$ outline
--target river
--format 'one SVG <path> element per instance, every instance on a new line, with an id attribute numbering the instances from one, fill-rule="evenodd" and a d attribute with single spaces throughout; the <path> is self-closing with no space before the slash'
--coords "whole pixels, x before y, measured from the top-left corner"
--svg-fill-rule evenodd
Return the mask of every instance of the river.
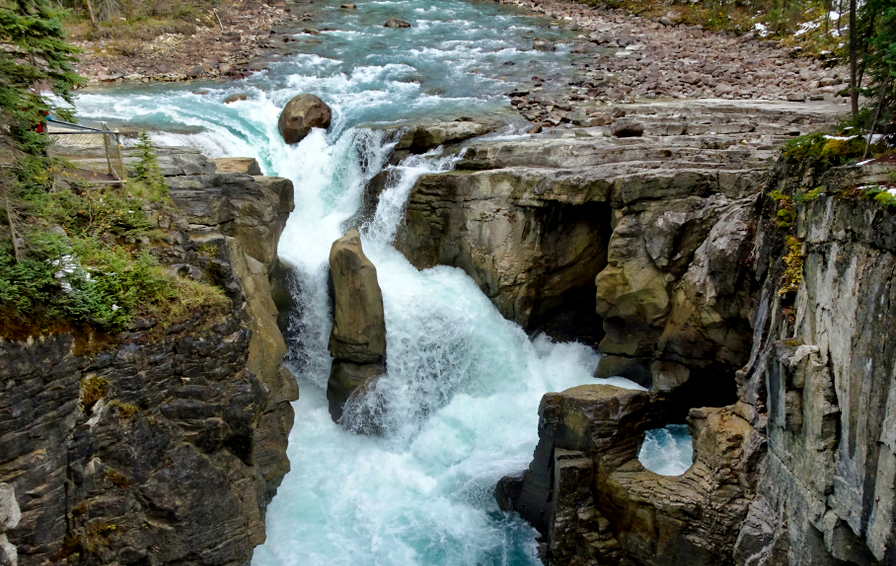
<path id="1" fill-rule="evenodd" d="M 392 0 L 361 3 L 357 10 L 339 9 L 339 0 L 317 2 L 319 35 L 299 34 L 301 53 L 270 62 L 269 69 L 241 81 L 123 86 L 83 91 L 76 104 L 81 119 L 143 125 L 156 131 L 152 136 L 157 145 L 191 145 L 211 156 L 249 156 L 257 158 L 265 174 L 289 177 L 295 184 L 296 208 L 280 241 L 280 258 L 296 269 L 299 309 L 291 317 L 297 334 L 288 354 L 302 389 L 288 451 L 292 468 L 267 512 L 267 542 L 255 551 L 254 566 L 409 566 L 538 565 L 534 531 L 517 517 L 499 511 L 492 488 L 501 476 L 526 468 L 537 440 L 537 408 L 541 395 L 591 381 L 599 356 L 580 344 L 554 344 L 542 335 L 531 340 L 520 328 L 503 319 L 476 286 L 460 269 L 441 267 L 418 272 L 390 244 L 410 187 L 420 174 L 451 168 L 456 156 L 435 152 L 397 166 L 374 220 L 362 229 L 363 248 L 377 267 L 386 309 L 388 371 L 377 390 L 388 411 L 382 438 L 356 435 L 330 420 L 325 395 L 330 359 L 325 347 L 331 322 L 326 293 L 327 256 L 332 242 L 343 234 L 344 222 L 359 209 L 364 183 L 385 166 L 390 146 L 382 127 L 413 120 L 490 115 L 508 124 L 497 135 L 519 137 L 521 124 L 511 111 L 504 93 L 539 77 L 552 76 L 575 57 L 562 42 L 569 34 L 502 5 L 454 0 Z M 316 93 L 333 108 L 334 120 L 328 132 L 317 130 L 296 146 L 285 146 L 276 129 L 279 110 L 298 93 Z M 554 52 L 531 50 L 535 36 L 560 43 Z M 381 23 L 394 16 L 412 23 L 408 29 L 385 29 Z M 225 105 L 226 96 L 247 93 L 248 99 Z"/>

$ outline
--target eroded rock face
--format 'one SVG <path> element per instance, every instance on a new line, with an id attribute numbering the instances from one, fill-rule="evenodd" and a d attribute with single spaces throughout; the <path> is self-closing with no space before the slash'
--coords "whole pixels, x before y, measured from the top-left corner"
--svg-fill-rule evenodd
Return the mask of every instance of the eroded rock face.
<path id="1" fill-rule="evenodd" d="M 299 396 L 295 379 L 280 364 L 285 349 L 275 323 L 268 278 L 281 227 L 292 207 L 292 186 L 289 180 L 222 174 L 168 179 L 178 214 L 152 212 L 150 218 L 169 233 L 169 244 L 153 250 L 163 263 L 175 264 L 224 289 L 232 305 L 223 311 L 196 311 L 186 320 L 169 326 L 153 320 L 139 320 L 109 348 L 97 348 L 88 336 L 65 333 L 22 342 L 0 341 L 0 379 L 5 392 L 0 398 L 0 431 L 0 464 L 0 477 L 9 478 L 21 508 L 21 523 L 8 534 L 21 564 L 32 565 L 65 562 L 181 564 L 187 562 L 242 565 L 250 560 L 253 548 L 264 541 L 264 511 L 290 466 L 284 449 L 294 416 L 290 402 Z"/>
<path id="2" fill-rule="evenodd" d="M 758 285 L 747 269 L 756 225 L 756 198 L 768 177 L 769 159 L 783 138 L 778 133 L 824 118 L 823 113 L 782 114 L 778 108 L 702 104 L 699 115 L 690 117 L 704 125 L 703 135 L 683 136 L 668 124 L 699 111 L 675 104 L 630 105 L 618 110 L 641 124 L 650 135 L 629 138 L 612 138 L 609 127 L 577 130 L 577 136 L 528 140 L 467 141 L 455 171 L 421 176 L 410 195 L 405 224 L 398 228 L 397 246 L 418 269 L 442 263 L 465 269 L 505 316 L 530 330 L 543 329 L 553 334 L 558 321 L 571 330 L 553 335 L 599 343 L 603 354 L 597 374 L 600 377 L 622 375 L 649 387 L 655 394 L 685 399 L 695 405 L 733 403 L 737 391 L 729 377 L 747 361 L 751 342 L 750 320 Z"/>
<path id="3" fill-rule="evenodd" d="M 652 401 L 646 392 L 628 390 L 606 385 L 584 385 L 559 393 L 546 394 L 539 408 L 539 442 L 532 462 L 522 478 L 505 478 L 497 488 L 503 499 L 546 536 L 545 560 L 548 565 L 580 564 L 597 566 L 639 564 L 674 566 L 682 564 L 711 565 L 733 564 L 733 544 L 747 510 L 755 483 L 761 435 L 755 432 L 748 422 L 731 409 L 692 409 L 689 419 L 691 433 L 695 440 L 694 465 L 680 477 L 663 477 L 643 469 L 636 456 L 645 431 L 659 425 L 667 418 L 665 407 Z"/>
<path id="4" fill-rule="evenodd" d="M 286 144 L 297 143 L 306 137 L 312 128 L 321 128 L 325 129 L 329 127 L 332 117 L 331 109 L 318 97 L 310 94 L 302 94 L 295 97 L 289 101 L 281 112 L 278 122 L 278 129 Z"/>
<path id="5" fill-rule="evenodd" d="M 8 541 L 7 532 L 17 527 L 21 519 L 21 512 L 15 496 L 15 490 L 11 485 L 4 483 L 0 483 L 0 564 L 7 566 L 17 566 L 18 562 L 18 556 L 17 549 Z"/>
<path id="6" fill-rule="evenodd" d="M 578 389 L 546 396 L 541 406 L 540 439 L 532 464 L 523 477 L 505 478 L 499 486 L 499 499 L 516 508 L 546 535 L 548 564 L 709 564 L 824 566 L 851 564 L 874 566 L 896 564 L 896 489 L 894 409 L 896 386 L 891 305 L 896 304 L 896 292 L 891 284 L 896 268 L 896 231 L 893 212 L 869 200 L 838 197 L 844 187 L 883 181 L 892 167 L 883 164 L 821 172 L 785 163 L 774 172 L 770 189 L 819 188 L 823 196 L 798 207 L 795 231 L 778 225 L 777 203 L 763 198 L 751 253 L 752 263 L 740 267 L 762 282 L 752 307 L 753 343 L 746 366 L 736 374 L 737 402 L 722 408 L 690 409 L 688 421 L 694 444 L 694 464 L 682 477 L 661 477 L 643 469 L 632 454 L 638 441 L 621 432 L 639 430 L 635 423 L 669 419 L 654 407 L 678 410 L 657 391 L 643 396 L 646 408 L 621 402 L 633 393 L 621 394 L 614 406 L 611 391 L 587 401 Z M 803 261 L 799 291 L 781 291 L 785 234 L 799 239 Z M 682 281 L 702 282 L 692 302 L 723 296 L 732 290 L 699 270 L 688 271 Z M 725 232 L 703 243 L 742 238 L 737 209 L 729 209 L 730 220 L 717 222 L 711 229 Z M 607 424 L 618 435 L 601 448 L 599 430 Z M 632 408 L 620 418 L 617 406 Z M 697 251 L 693 265 L 702 268 Z M 591 442 L 582 442 L 585 430 Z"/>
<path id="7" fill-rule="evenodd" d="M 328 384 L 327 393 L 331 415 L 336 422 L 342 416 L 343 406 L 348 399 L 358 388 L 383 374 L 386 349 L 386 333 L 382 294 L 378 283 L 375 265 L 363 254 L 360 237 L 358 230 L 351 230 L 333 244 L 330 254 L 330 275 L 332 283 L 334 310 L 334 321 L 328 348 L 334 359 Z"/>
<path id="8" fill-rule="evenodd" d="M 823 196 L 799 209 L 797 236 L 803 244 L 803 277 L 798 292 L 779 296 L 781 263 L 769 261 L 762 301 L 756 315 L 757 339 L 750 363 L 741 375 L 740 396 L 752 415 L 754 426 L 767 434 L 768 454 L 763 464 L 762 478 L 737 544 L 738 561 L 747 564 L 829 565 L 847 563 L 871 565 L 896 563 L 896 498 L 896 453 L 894 409 L 896 391 L 893 308 L 896 295 L 892 282 L 896 267 L 896 236 L 893 213 L 870 201 Z M 845 184 L 841 174 L 838 170 L 811 184 L 832 195 Z M 845 185 L 869 183 L 877 172 L 873 168 L 853 170 Z M 767 243 L 773 258 L 783 254 Z"/>
<path id="9" fill-rule="evenodd" d="M 419 270 L 439 264 L 460 267 L 478 283 L 504 316 L 528 328 L 544 324 L 564 302 L 575 303 L 582 312 L 592 300 L 588 291 L 593 286 L 593 279 L 606 263 L 605 245 L 609 227 L 608 210 L 600 201 L 600 187 L 595 187 L 598 201 L 574 206 L 548 198 L 538 190 L 546 172 L 503 171 L 455 172 L 423 176 L 412 191 L 404 224 L 398 229 L 397 246 Z M 587 178 L 566 179 L 568 184 L 587 183 Z"/>

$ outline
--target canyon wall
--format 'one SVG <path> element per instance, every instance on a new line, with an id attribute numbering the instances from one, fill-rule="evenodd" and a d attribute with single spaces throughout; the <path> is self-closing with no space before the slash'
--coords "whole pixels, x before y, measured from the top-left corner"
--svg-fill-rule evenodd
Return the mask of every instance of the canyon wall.
<path id="1" fill-rule="evenodd" d="M 544 330 L 553 337 L 598 344 L 603 355 L 597 376 L 626 376 L 664 396 L 686 398 L 687 405 L 732 403 L 737 390 L 729 377 L 747 361 L 751 344 L 750 325 L 757 282 L 746 275 L 755 225 L 753 210 L 779 146 L 790 134 L 829 117 L 825 112 L 808 106 L 792 111 L 780 104 L 691 103 L 635 104 L 616 109 L 644 131 L 642 136 L 615 138 L 608 127 L 577 129 L 562 137 L 468 141 L 454 171 L 422 176 L 410 194 L 405 223 L 397 230 L 396 245 L 418 269 L 444 263 L 466 270 L 504 315 L 530 331 Z M 680 132 L 699 127 L 702 135 L 684 135 Z"/>
<path id="2" fill-rule="evenodd" d="M 896 293 L 892 283 L 896 270 L 896 217 L 893 210 L 867 198 L 842 196 L 849 188 L 885 182 L 894 170 L 892 164 L 874 163 L 866 166 L 836 170 L 820 176 L 803 168 L 787 171 L 774 187 L 788 194 L 797 189 L 818 188 L 823 195 L 798 207 L 794 234 L 802 259 L 802 278 L 796 291 L 784 292 L 779 273 L 784 267 L 763 261 L 765 283 L 754 319 L 756 336 L 750 361 L 738 376 L 740 404 L 754 428 L 766 434 L 767 452 L 759 473 L 758 490 L 736 544 L 738 563 L 754 565 L 896 564 L 896 499 L 896 412 L 896 355 L 893 305 Z M 767 243 L 775 237 L 766 233 L 757 242 L 757 248 L 775 249 Z"/>
<path id="3" fill-rule="evenodd" d="M 544 396 L 540 408 L 539 443 L 528 470 L 500 481 L 496 493 L 502 508 L 518 512 L 540 530 L 544 563 L 560 565 L 796 565 L 895 565 L 896 471 L 894 412 L 896 404 L 893 339 L 894 212 L 871 199 L 853 194 L 852 187 L 892 182 L 893 164 L 879 163 L 827 170 L 806 162 L 775 162 L 782 140 L 825 116 L 783 115 L 772 108 L 703 108 L 693 114 L 675 105 L 625 107 L 644 127 L 644 137 L 616 139 L 588 128 L 557 139 L 469 141 L 455 171 L 421 177 L 410 195 L 406 224 L 399 229 L 397 245 L 418 269 L 444 263 L 465 269 L 504 314 L 531 331 L 543 330 L 556 338 L 598 342 L 603 356 L 596 376 L 625 375 L 648 388 L 642 393 L 594 384 Z M 687 421 L 694 444 L 694 463 L 684 475 L 666 478 L 644 469 L 636 455 L 646 429 Z M 675 136 L 674 122 L 689 117 L 710 121 L 711 135 Z M 796 219 L 787 223 L 776 212 L 789 201 Z M 814 189 L 819 198 L 795 204 L 792 196 Z"/>
<path id="4" fill-rule="evenodd" d="M 290 181 L 235 173 L 214 174 L 215 165 L 193 152 L 168 150 L 160 156 L 167 178 L 178 213 L 157 209 L 148 213 L 167 235 L 165 244 L 153 250 L 162 262 L 184 276 L 206 280 L 226 290 L 230 308 L 199 310 L 173 325 L 149 319 L 135 320 L 127 331 L 111 337 L 76 330 L 17 342 L 0 340 L 0 481 L 13 487 L 22 519 L 7 535 L 23 565 L 69 563 L 168 564 L 196 563 L 241 565 L 248 563 L 254 547 L 264 541 L 264 511 L 289 467 L 285 449 L 294 414 L 289 402 L 298 398 L 298 384 L 281 363 L 286 348 L 277 326 L 269 279 L 276 260 L 277 240 L 293 205 Z"/>

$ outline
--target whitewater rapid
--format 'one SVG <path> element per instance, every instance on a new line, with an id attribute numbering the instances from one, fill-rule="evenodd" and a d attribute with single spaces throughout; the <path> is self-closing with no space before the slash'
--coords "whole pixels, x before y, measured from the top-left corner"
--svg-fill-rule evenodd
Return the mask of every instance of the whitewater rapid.
<path id="1" fill-rule="evenodd" d="M 367 2 L 357 10 L 339 10 L 339 1 L 326 0 L 315 4 L 324 16 L 318 43 L 307 43 L 303 52 L 271 63 L 268 70 L 241 81 L 117 87 L 84 92 L 76 105 L 82 120 L 151 128 L 156 144 L 194 146 L 210 157 L 255 156 L 265 174 L 287 177 L 294 182 L 296 206 L 280 239 L 279 256 L 292 269 L 297 309 L 289 314 L 289 361 L 302 390 L 288 447 L 291 468 L 267 512 L 267 542 L 255 550 L 254 566 L 470 566 L 474 565 L 537 566 L 535 532 L 517 516 L 499 511 L 492 490 L 501 476 L 526 469 L 537 441 L 537 406 L 544 393 L 593 382 L 598 357 L 592 349 L 578 344 L 554 344 L 543 335 L 531 341 L 519 327 L 505 320 L 463 271 L 443 266 L 418 272 L 391 244 L 409 193 L 419 175 L 451 169 L 458 156 L 438 150 L 390 167 L 388 130 L 405 121 L 487 115 L 507 123 L 502 135 L 518 136 L 519 117 L 509 111 L 504 93 L 534 75 L 548 75 L 571 59 L 562 31 L 497 4 L 442 0 L 395 0 Z M 331 322 L 326 283 L 328 250 L 361 206 L 364 185 L 383 168 L 391 168 L 390 183 L 373 218 L 361 228 L 364 252 L 376 265 L 384 299 L 388 370 L 375 392 L 386 410 L 383 437 L 358 436 L 330 419 L 325 393 L 331 360 L 326 348 Z M 318 95 L 331 106 L 335 117 L 329 131 L 315 130 L 297 146 L 285 146 L 277 131 L 277 114 L 291 97 L 304 91 Z M 532 40 L 536 36 L 560 42 L 557 52 L 533 51 Z M 381 28 L 386 14 L 412 22 L 405 31 Z M 232 94 L 247 94 L 245 100 L 223 103 Z"/>

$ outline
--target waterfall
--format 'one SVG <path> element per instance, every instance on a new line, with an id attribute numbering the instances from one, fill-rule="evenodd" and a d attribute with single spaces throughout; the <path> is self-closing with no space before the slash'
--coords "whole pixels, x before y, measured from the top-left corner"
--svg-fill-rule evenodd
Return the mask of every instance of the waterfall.
<path id="1" fill-rule="evenodd" d="M 255 551 L 254 566 L 403 566 L 538 565 L 534 531 L 517 517 L 498 511 L 492 487 L 502 476 L 526 469 L 537 441 L 537 406 L 544 393 L 592 382 L 598 355 L 580 344 L 554 344 L 544 336 L 530 340 L 519 327 L 505 320 L 462 270 L 441 266 L 419 272 L 390 244 L 418 176 L 450 169 L 458 156 L 438 150 L 389 166 L 390 140 L 387 131 L 401 121 L 486 116 L 508 122 L 520 119 L 509 110 L 504 93 L 538 76 L 548 76 L 572 58 L 561 31 L 504 5 L 447 0 L 376 0 L 357 10 L 339 10 L 340 0 L 323 0 L 314 6 L 326 19 L 312 42 L 305 33 L 294 35 L 304 51 L 270 63 L 268 70 L 241 81 L 129 86 L 83 91 L 76 104 L 81 119 L 148 127 L 156 144 L 193 146 L 211 157 L 246 156 L 257 158 L 265 174 L 288 177 L 294 182 L 296 207 L 281 238 L 279 255 L 293 270 L 291 283 L 298 306 L 288 314 L 290 361 L 302 389 L 288 450 L 291 468 L 267 512 L 267 542 Z M 373 217 L 361 228 L 364 251 L 377 267 L 386 316 L 388 370 L 368 400 L 382 409 L 384 435 L 378 438 L 352 434 L 352 417 L 361 407 L 347 406 L 343 426 L 330 420 L 325 393 L 331 359 L 326 349 L 331 324 L 326 282 L 328 250 L 360 207 L 365 183 L 385 168 L 390 169 L 388 186 Z M 283 144 L 276 129 L 278 112 L 292 96 L 304 91 L 318 95 L 332 107 L 334 116 L 329 132 L 316 130 L 295 147 Z M 537 36 L 560 44 L 556 52 L 532 51 L 532 39 Z M 396 31 L 381 26 L 389 15 L 411 21 L 413 27 Z M 224 104 L 232 94 L 246 94 L 245 100 Z"/>

